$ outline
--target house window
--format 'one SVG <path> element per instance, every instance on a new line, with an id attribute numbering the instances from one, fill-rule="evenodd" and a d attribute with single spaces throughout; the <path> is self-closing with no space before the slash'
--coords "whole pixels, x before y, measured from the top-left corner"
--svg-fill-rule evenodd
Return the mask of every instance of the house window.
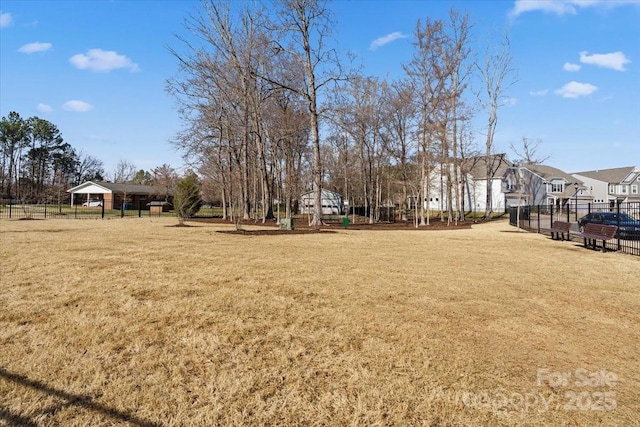
<path id="1" fill-rule="evenodd" d="M 609 184 L 608 189 L 608 193 L 610 194 L 614 194 L 615 192 L 615 185 L 613 184 Z"/>
<path id="2" fill-rule="evenodd" d="M 638 185 L 635 185 L 635 184 L 631 186 L 631 194 L 637 195 L 638 193 Z"/>
<path id="3" fill-rule="evenodd" d="M 552 183 L 551 186 L 551 192 L 556 193 L 556 192 L 559 193 L 564 191 L 563 188 L 563 184 L 561 183 Z"/>
<path id="4" fill-rule="evenodd" d="M 622 194 L 627 194 L 627 185 L 623 185 L 622 184 L 621 189 Z"/>

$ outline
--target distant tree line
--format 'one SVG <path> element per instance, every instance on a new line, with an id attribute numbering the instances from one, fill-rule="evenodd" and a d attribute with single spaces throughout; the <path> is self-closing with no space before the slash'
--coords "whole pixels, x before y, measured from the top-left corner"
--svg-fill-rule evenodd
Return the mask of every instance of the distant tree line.
<path id="1" fill-rule="evenodd" d="M 17 112 L 11 112 L 0 120 L 0 193 L 3 199 L 18 199 L 31 203 L 55 202 L 66 196 L 65 190 L 86 180 L 102 180 L 105 173 L 102 161 L 94 157 L 77 150 L 64 140 L 61 132 L 53 123 L 35 116 L 24 120 Z"/>
<path id="2" fill-rule="evenodd" d="M 115 183 L 147 185 L 152 187 L 152 192 L 168 202 L 180 177 L 177 171 L 167 163 L 147 171 L 137 168 L 134 164 L 125 160 L 120 160 L 111 174 L 106 174 L 102 161 L 75 149 L 63 139 L 62 133 L 52 122 L 36 117 L 24 119 L 16 112 L 10 112 L 7 117 L 0 119 L 0 201 L 6 204 L 9 200 L 27 203 L 59 203 L 66 202 L 68 197 L 66 190 L 87 181 L 110 181 Z"/>
<path id="3" fill-rule="evenodd" d="M 168 90 L 174 97 L 185 125 L 174 141 L 189 165 L 199 172 L 204 187 L 215 188 L 224 208 L 224 216 L 266 220 L 273 216 L 274 200 L 284 206 L 287 218 L 294 213 L 294 200 L 304 191 L 314 191 L 315 206 L 320 206 L 320 188 L 339 191 L 351 206 L 364 206 L 371 222 L 377 221 L 378 207 L 396 205 L 406 218 L 412 199 L 422 225 L 429 222 L 422 202 L 428 198 L 436 181 L 446 203 L 441 210 L 448 221 L 464 218 L 463 188 L 468 158 L 490 158 L 494 153 L 493 140 L 500 108 L 507 102 L 506 91 L 515 83 L 508 36 L 481 52 L 474 52 L 469 16 L 451 10 L 446 20 L 417 21 L 413 37 L 414 55 L 403 67 L 404 75 L 394 80 L 366 76 L 341 59 L 331 44 L 334 23 L 330 3 L 322 0 L 283 0 L 270 2 L 268 7 L 260 2 L 204 0 L 201 12 L 185 19 L 185 29 L 190 37 L 178 36 L 180 47 L 171 50 L 179 65 L 179 72 L 168 81 Z M 470 120 L 481 111 L 487 116 L 485 129 L 473 131 Z M 315 209 L 313 223 L 321 222 L 321 209 Z M 488 177 L 496 170 L 487 162 Z M 487 216 L 492 205 L 488 199 Z"/>

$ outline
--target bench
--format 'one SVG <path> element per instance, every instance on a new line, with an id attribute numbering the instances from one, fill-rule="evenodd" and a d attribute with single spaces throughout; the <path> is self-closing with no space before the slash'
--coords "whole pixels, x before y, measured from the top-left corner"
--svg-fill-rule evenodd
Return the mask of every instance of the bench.
<path id="1" fill-rule="evenodd" d="M 569 234 L 571 225 L 569 222 L 561 221 L 554 221 L 550 230 L 551 234 L 551 238 L 554 240 L 565 240 L 565 233 L 567 236 L 567 240 L 570 240 Z"/>
<path id="2" fill-rule="evenodd" d="M 597 241 L 602 239 L 602 251 L 606 253 L 606 241 L 615 237 L 618 227 L 614 225 L 608 225 L 589 223 L 585 224 L 583 229 L 579 236 L 583 237 L 585 249 L 589 244 L 594 249 L 596 249 Z"/>

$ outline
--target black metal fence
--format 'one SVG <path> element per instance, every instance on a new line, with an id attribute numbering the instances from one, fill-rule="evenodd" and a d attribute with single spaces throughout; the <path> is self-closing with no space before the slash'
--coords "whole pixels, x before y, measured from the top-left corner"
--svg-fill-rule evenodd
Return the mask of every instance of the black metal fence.
<path id="1" fill-rule="evenodd" d="M 549 233 L 554 221 L 565 221 L 571 223 L 570 238 L 577 242 L 575 234 L 580 232 L 580 219 L 591 213 L 602 212 L 615 212 L 618 228 L 622 225 L 626 228 L 633 227 L 629 235 L 622 236 L 606 241 L 606 250 L 617 250 L 634 255 L 640 256 L 640 228 L 636 227 L 640 222 L 640 202 L 629 202 L 621 203 L 589 203 L 558 207 L 554 205 L 523 206 L 510 208 L 509 214 L 510 224 L 525 230 L 538 233 Z M 620 214 L 627 214 L 634 222 L 624 221 L 625 216 Z"/>
<path id="2" fill-rule="evenodd" d="M 116 210 L 105 209 L 104 206 L 92 207 L 85 207 L 78 205 L 73 206 L 69 205 L 48 204 L 9 204 L 0 206 L 0 219 L 53 219 L 57 218 L 84 219 L 98 219 L 122 217 L 132 217 L 145 215 L 149 215 L 150 211 L 139 208 L 135 209 L 131 204 L 127 205 L 123 205 L 122 209 Z"/>
<path id="3" fill-rule="evenodd" d="M 120 209 L 107 209 L 103 206 L 89 207 L 79 205 L 61 204 L 35 204 L 13 203 L 9 201 L 5 204 L 0 204 L 0 219 L 77 219 L 96 219 L 113 218 L 136 217 L 170 217 L 176 215 L 174 211 L 168 210 L 162 206 L 147 206 L 144 200 L 122 203 Z M 195 216 L 202 218 L 210 218 L 220 215 L 222 209 L 209 205 L 204 205 Z"/>

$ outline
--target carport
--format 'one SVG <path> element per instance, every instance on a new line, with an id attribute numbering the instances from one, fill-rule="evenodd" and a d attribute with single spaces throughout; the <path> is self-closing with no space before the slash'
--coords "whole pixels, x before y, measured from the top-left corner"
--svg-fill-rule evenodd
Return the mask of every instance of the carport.
<path id="1" fill-rule="evenodd" d="M 104 186 L 90 181 L 83 183 L 66 191 L 71 194 L 71 206 L 75 206 L 74 200 L 75 196 L 79 195 L 78 199 L 83 201 L 79 203 L 91 201 L 91 196 L 101 196 L 98 198 L 102 199 L 106 209 L 112 209 L 113 199 L 112 194 L 113 194 L 112 190 Z M 109 204 L 107 207 L 107 200 L 109 200 Z"/>
<path id="2" fill-rule="evenodd" d="M 81 195 L 83 202 L 91 200 L 91 196 L 99 196 L 103 201 L 104 208 L 108 210 L 117 209 L 131 209 L 125 206 L 130 205 L 135 209 L 146 208 L 147 203 L 155 199 L 153 188 L 151 186 L 134 184 L 122 183 L 98 182 L 89 181 L 67 190 L 71 195 L 71 205 L 74 205 L 74 200 L 76 195 Z"/>

